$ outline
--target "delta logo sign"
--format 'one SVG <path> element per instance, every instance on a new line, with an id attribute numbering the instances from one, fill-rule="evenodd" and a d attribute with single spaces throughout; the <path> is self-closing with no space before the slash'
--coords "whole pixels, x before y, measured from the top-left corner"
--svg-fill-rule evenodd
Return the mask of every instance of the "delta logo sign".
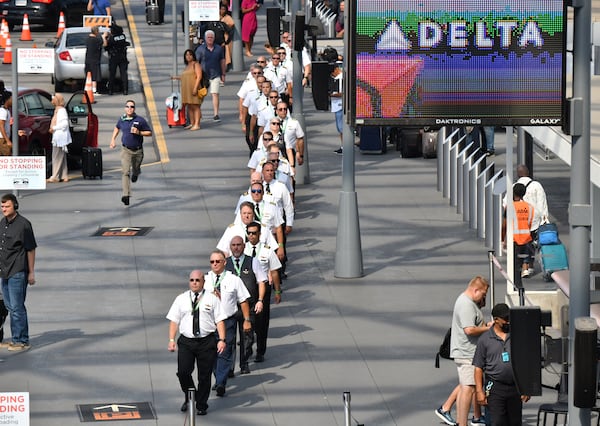
<path id="1" fill-rule="evenodd" d="M 356 119 L 388 121 L 398 124 L 433 125 L 476 122 L 485 125 L 512 125 L 559 124 L 561 120 L 564 85 L 564 6 L 562 1 L 520 1 L 374 0 L 358 0 L 355 27 Z"/>

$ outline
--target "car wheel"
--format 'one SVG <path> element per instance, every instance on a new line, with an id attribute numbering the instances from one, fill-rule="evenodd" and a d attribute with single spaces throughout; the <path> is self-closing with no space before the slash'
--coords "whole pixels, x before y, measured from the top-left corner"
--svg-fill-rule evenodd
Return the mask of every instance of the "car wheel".
<path id="1" fill-rule="evenodd" d="M 57 79 L 54 79 L 54 87 L 56 92 L 63 92 L 64 90 L 64 82 Z"/>

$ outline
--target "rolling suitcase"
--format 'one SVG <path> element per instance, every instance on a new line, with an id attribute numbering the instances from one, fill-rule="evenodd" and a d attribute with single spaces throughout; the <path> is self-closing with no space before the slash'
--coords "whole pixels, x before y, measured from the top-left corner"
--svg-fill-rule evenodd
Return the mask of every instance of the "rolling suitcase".
<path id="1" fill-rule="evenodd" d="M 386 142 L 382 135 L 382 131 L 381 127 L 375 126 L 364 126 L 360 128 L 360 140 L 359 147 L 360 151 L 364 154 L 384 154 L 387 150 Z"/>
<path id="2" fill-rule="evenodd" d="M 167 107 L 166 116 L 167 114 L 167 123 L 170 128 L 176 126 L 186 126 L 186 116 L 185 107 L 181 106 L 176 116 L 172 108 Z"/>
<path id="3" fill-rule="evenodd" d="M 420 129 L 416 128 L 399 128 L 398 135 L 396 143 L 396 149 L 400 151 L 403 158 L 418 157 L 422 155 L 422 138 Z"/>
<path id="4" fill-rule="evenodd" d="M 556 271 L 562 270 L 566 270 L 569 268 L 568 261 L 567 252 L 564 244 L 560 243 L 559 244 L 545 245 L 540 246 L 539 254 L 540 258 L 540 262 L 544 280 L 551 281 L 551 274 Z"/>
<path id="5" fill-rule="evenodd" d="M 146 0 L 146 20 L 148 25 L 155 25 L 160 24 L 160 13 L 158 4 L 157 0 Z"/>
<path id="6" fill-rule="evenodd" d="M 438 131 L 424 131 L 422 135 L 422 154 L 423 158 L 437 158 L 437 145 Z"/>
<path id="7" fill-rule="evenodd" d="M 94 178 L 98 177 L 102 179 L 103 172 L 102 157 L 102 152 L 100 148 L 84 147 L 82 149 L 82 174 L 84 179 L 89 178 Z"/>

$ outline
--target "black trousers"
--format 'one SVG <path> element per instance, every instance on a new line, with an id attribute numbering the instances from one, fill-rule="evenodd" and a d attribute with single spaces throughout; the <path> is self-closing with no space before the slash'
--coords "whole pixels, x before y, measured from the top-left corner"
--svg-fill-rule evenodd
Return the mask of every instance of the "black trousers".
<path id="1" fill-rule="evenodd" d="M 184 392 L 186 400 L 188 399 L 188 389 L 192 388 L 197 389 L 195 393 L 196 405 L 196 409 L 205 410 L 209 407 L 207 403 L 211 388 L 211 376 L 217 353 L 217 344 L 215 335 L 213 333 L 205 337 L 192 339 L 181 335 L 178 340 L 178 369 L 177 373 L 182 391 Z M 198 384 L 197 388 L 195 387 L 192 375 L 194 368 L 194 362 L 196 365 L 198 380 Z"/>
<path id="2" fill-rule="evenodd" d="M 118 67 L 122 82 L 122 89 L 123 93 L 128 92 L 128 75 L 127 77 L 128 62 L 126 59 L 122 60 L 110 58 L 109 61 L 109 93 L 115 92 L 115 86 L 116 72 Z"/>
<path id="3" fill-rule="evenodd" d="M 239 364 L 240 368 L 248 365 L 249 358 L 252 354 L 252 346 L 254 342 L 254 331 L 245 332 L 243 328 L 244 320 L 244 316 L 240 308 L 236 313 L 235 318 L 237 322 L 237 327 L 238 331 L 240 352 L 239 357 Z M 256 315 L 254 311 L 254 305 L 253 302 L 250 306 L 250 318 L 253 328 L 255 327 L 256 319 Z M 235 347 L 234 345 L 233 363 L 232 361 L 231 370 L 233 371 L 235 364 Z"/>
<path id="4" fill-rule="evenodd" d="M 264 356 L 267 346 L 267 341 L 270 317 L 271 286 L 267 285 L 264 297 L 263 304 L 263 309 L 261 313 L 256 315 L 255 330 L 256 334 L 256 338 L 257 354 Z"/>
<path id="5" fill-rule="evenodd" d="M 521 398 L 514 384 L 510 385 L 498 382 L 494 382 L 489 392 L 488 399 L 488 409 L 491 416 L 491 426 L 522 426 L 522 403 Z"/>

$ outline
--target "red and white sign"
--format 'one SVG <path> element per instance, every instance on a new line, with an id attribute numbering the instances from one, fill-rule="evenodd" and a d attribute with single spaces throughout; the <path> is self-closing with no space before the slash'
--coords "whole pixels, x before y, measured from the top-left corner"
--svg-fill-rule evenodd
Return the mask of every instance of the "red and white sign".
<path id="1" fill-rule="evenodd" d="M 4 392 L 0 394 L 0 424 L 7 424 L 19 426 L 30 426 L 30 411 L 29 392 Z"/>
<path id="2" fill-rule="evenodd" d="M 219 0 L 189 0 L 189 17 L 190 21 L 220 21 L 219 10 Z"/>
<path id="3" fill-rule="evenodd" d="M 22 48 L 17 48 L 17 69 L 19 73 L 27 73 L 40 74 L 47 73 L 52 74 L 54 71 L 54 49 Z"/>
<path id="4" fill-rule="evenodd" d="M 17 189 L 24 190 L 37 190 L 46 188 L 46 158 L 42 156 L 0 156 L 0 190 L 13 190 Z M 0 425 L 3 423 L 0 420 Z"/>

